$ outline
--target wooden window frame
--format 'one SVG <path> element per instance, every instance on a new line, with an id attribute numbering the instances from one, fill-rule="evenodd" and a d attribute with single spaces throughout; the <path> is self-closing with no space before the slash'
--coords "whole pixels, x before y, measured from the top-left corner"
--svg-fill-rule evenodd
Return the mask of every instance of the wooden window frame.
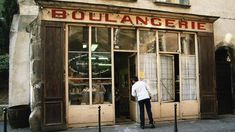
<path id="1" fill-rule="evenodd" d="M 161 0 L 154 0 L 154 3 L 158 4 L 156 5 L 165 6 L 175 7 L 184 8 L 190 8 L 191 7 L 190 2 L 190 0 L 188 0 L 188 4 L 183 4 L 179 2 L 175 3 L 177 2 L 171 2 L 171 0 L 170 1 L 168 0 L 163 1 Z"/>

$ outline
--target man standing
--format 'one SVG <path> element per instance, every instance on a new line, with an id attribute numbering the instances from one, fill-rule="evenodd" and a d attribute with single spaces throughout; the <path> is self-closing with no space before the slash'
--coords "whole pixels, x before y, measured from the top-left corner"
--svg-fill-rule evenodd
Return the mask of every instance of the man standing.
<path id="1" fill-rule="evenodd" d="M 144 106 L 145 104 L 149 120 L 149 124 L 151 125 L 151 128 L 155 128 L 153 121 L 151 108 L 150 95 L 149 89 L 147 85 L 144 81 L 138 81 L 138 77 L 133 77 L 132 79 L 131 77 L 132 84 L 133 82 L 132 89 L 132 96 L 137 97 L 138 102 L 140 111 L 140 126 L 143 130 L 145 128 L 145 124 L 144 120 L 145 122 L 144 113 Z"/>

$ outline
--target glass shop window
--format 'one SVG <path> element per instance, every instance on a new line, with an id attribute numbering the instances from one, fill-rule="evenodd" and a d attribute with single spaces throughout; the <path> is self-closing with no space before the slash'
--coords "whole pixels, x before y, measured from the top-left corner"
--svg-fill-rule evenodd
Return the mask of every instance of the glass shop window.
<path id="1" fill-rule="evenodd" d="M 195 35 L 193 34 L 181 34 L 181 53 L 182 51 L 181 60 L 181 79 L 182 95 L 182 99 L 185 100 L 195 100 L 197 99 L 196 76 L 196 64 L 195 45 Z"/>
<path id="2" fill-rule="evenodd" d="M 116 28 L 118 29 L 114 29 L 114 49 L 117 50 L 137 50 L 136 39 L 136 30 L 134 29 L 122 29 Z"/>
<path id="3" fill-rule="evenodd" d="M 157 78 L 157 63 L 156 44 L 156 31 L 142 30 L 141 30 L 139 34 L 140 44 L 140 56 L 139 54 L 140 60 L 139 58 L 140 64 L 140 72 L 142 73 L 142 77 L 141 79 L 147 83 L 150 88 L 151 95 L 152 97 L 151 101 L 155 102 L 158 101 Z"/>
<path id="4" fill-rule="evenodd" d="M 178 34 L 173 32 L 159 32 L 158 36 L 159 40 L 159 51 L 162 52 L 170 52 L 177 53 L 179 49 L 179 47 L 177 43 L 178 43 Z"/>
<path id="5" fill-rule="evenodd" d="M 69 100 L 71 105 L 79 105 L 84 104 L 88 105 L 89 103 L 89 62 L 88 58 L 89 54 L 88 49 L 89 48 L 88 43 L 89 28 L 88 27 L 70 26 L 69 26 L 68 47 L 68 73 L 69 93 Z"/>
<path id="6" fill-rule="evenodd" d="M 95 104 L 112 103 L 112 75 L 111 52 L 111 30 L 110 28 L 98 27 L 92 27 L 92 36 L 91 49 L 92 57 L 91 55 L 92 71 L 92 103 Z"/>
<path id="7" fill-rule="evenodd" d="M 103 27 L 94 27 L 90 28 L 85 26 L 69 26 L 68 46 L 68 71 L 69 101 L 71 105 L 89 105 L 91 101 L 93 105 L 94 104 L 105 104 L 112 103 L 112 78 L 111 74 L 112 70 L 111 59 L 111 29 Z M 91 36 L 90 48 L 89 46 L 89 32 L 91 32 Z M 88 56 L 91 55 L 91 58 Z"/>
<path id="8" fill-rule="evenodd" d="M 174 102 L 180 101 L 180 94 L 182 100 L 196 100 L 197 98 L 197 78 L 196 57 L 196 53 L 195 34 L 185 33 L 180 34 L 180 46 L 181 48 L 179 53 L 178 50 L 178 41 L 177 39 L 178 33 L 169 33 L 159 32 L 159 40 L 160 62 L 160 71 L 161 69 L 160 76 L 161 98 L 162 101 L 176 101 Z M 173 51 L 178 51 L 176 52 Z"/>
<path id="9" fill-rule="evenodd" d="M 174 63 L 175 65 L 174 59 L 174 55 L 166 55 L 164 54 L 160 56 L 160 65 L 161 71 L 160 75 L 161 75 L 160 81 L 160 85 L 162 93 L 161 98 L 162 101 L 175 101 L 175 92 L 174 75 L 175 77 L 174 68 L 175 70 Z"/>
<path id="10" fill-rule="evenodd" d="M 182 54 L 187 55 L 195 55 L 195 38 L 193 34 L 181 34 L 181 50 Z"/>

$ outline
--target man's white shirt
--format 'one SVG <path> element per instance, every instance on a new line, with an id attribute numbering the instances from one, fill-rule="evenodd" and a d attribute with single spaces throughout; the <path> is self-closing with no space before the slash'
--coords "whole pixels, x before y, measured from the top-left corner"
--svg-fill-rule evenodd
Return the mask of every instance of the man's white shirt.
<path id="1" fill-rule="evenodd" d="M 149 88 L 147 84 L 143 81 L 139 81 L 135 82 L 132 86 L 132 96 L 137 97 L 138 102 L 139 101 L 145 99 L 150 98 L 149 94 L 148 90 L 149 92 Z"/>

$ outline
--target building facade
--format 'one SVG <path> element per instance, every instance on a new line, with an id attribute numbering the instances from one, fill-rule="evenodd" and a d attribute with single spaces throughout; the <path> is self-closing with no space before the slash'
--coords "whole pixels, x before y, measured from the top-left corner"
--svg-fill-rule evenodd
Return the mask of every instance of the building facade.
<path id="1" fill-rule="evenodd" d="M 68 127 L 77 127 L 97 125 L 98 113 L 98 106 L 101 106 L 101 121 L 103 125 L 112 125 L 127 121 L 138 122 L 138 106 L 135 98 L 131 97 L 131 87 L 130 78 L 137 75 L 140 79 L 147 82 L 151 89 L 153 117 L 155 121 L 172 120 L 174 116 L 174 105 L 177 104 L 177 113 L 178 119 L 200 118 L 210 118 L 220 114 L 233 113 L 233 89 L 232 72 L 233 53 L 232 47 L 234 30 L 226 24 L 233 23 L 233 13 L 220 6 L 231 6 L 227 4 L 218 0 L 214 1 L 178 0 L 114 0 L 110 2 L 110 0 L 58 0 L 50 1 L 38 0 L 31 4 L 39 8 L 38 12 L 28 25 L 26 34 L 29 38 L 26 63 L 24 68 L 27 72 L 25 91 L 18 92 L 17 96 L 27 97 L 16 101 L 15 94 L 11 94 L 18 91 L 11 86 L 18 83 L 11 81 L 10 92 L 10 105 L 28 103 L 32 104 L 32 112 L 30 117 L 31 127 L 46 130 L 66 129 Z M 10 74 L 12 78 L 17 70 L 12 67 Z M 13 67 L 19 64 L 12 59 Z M 16 51 L 21 49 L 11 48 Z M 13 52 L 12 56 L 18 57 Z M 226 85 L 230 80 L 230 85 Z M 220 69 L 229 69 L 224 71 Z"/>

